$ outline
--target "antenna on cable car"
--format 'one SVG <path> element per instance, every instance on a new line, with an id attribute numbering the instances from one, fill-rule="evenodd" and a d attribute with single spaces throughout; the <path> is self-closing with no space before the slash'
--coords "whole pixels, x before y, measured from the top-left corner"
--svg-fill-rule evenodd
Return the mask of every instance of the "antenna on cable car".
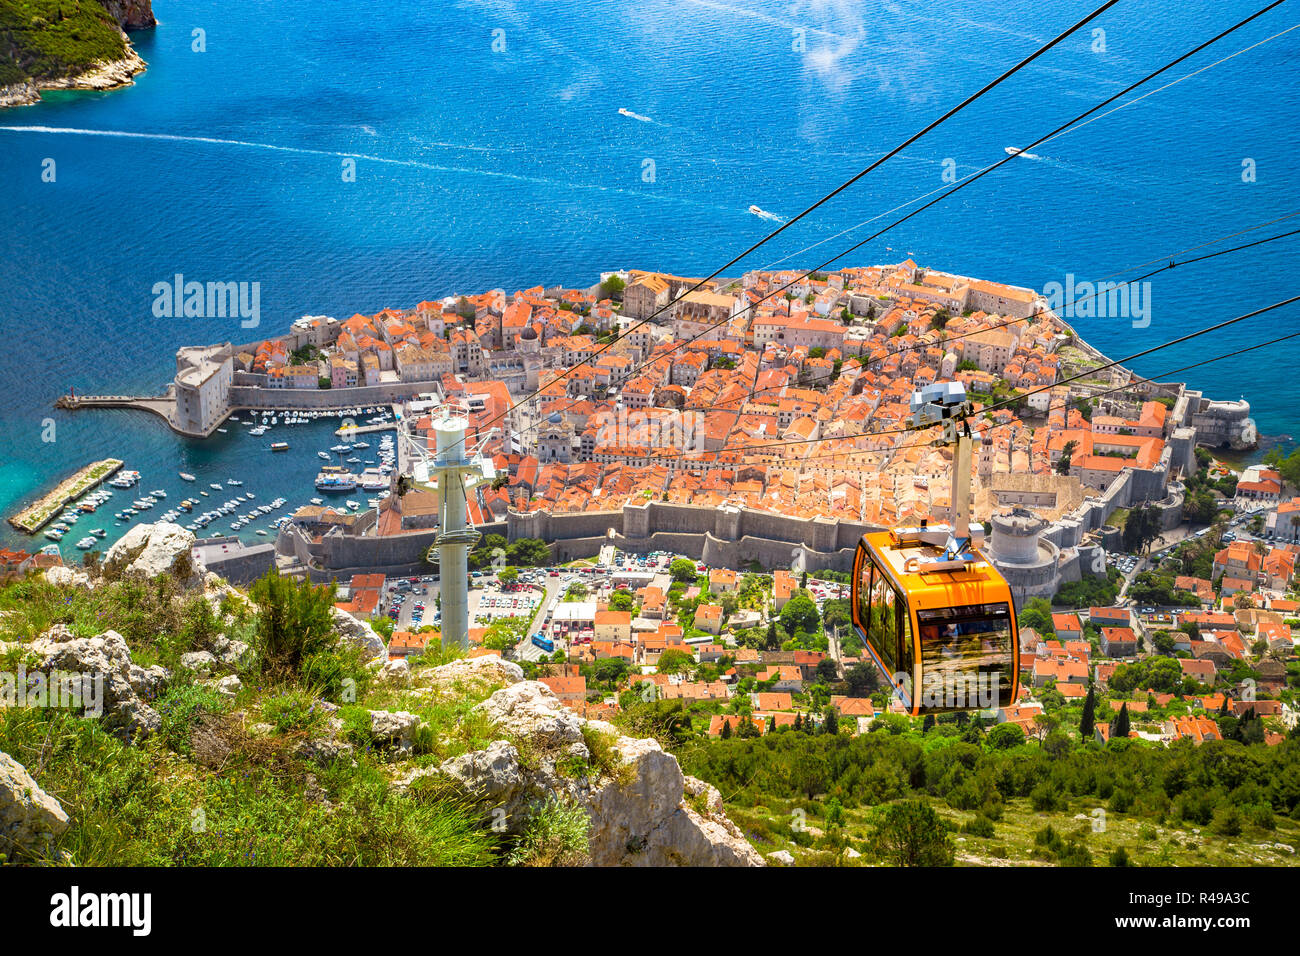
<path id="1" fill-rule="evenodd" d="M 959 569 L 980 560 L 973 550 L 983 545 L 984 531 L 982 525 L 970 523 L 970 481 L 972 457 L 972 436 L 967 416 L 974 410 L 960 382 L 939 382 L 914 390 L 910 402 L 912 427 L 919 429 L 941 424 L 944 433 L 932 443 L 936 446 L 957 446 L 952 460 L 951 503 L 953 524 L 900 529 L 894 531 L 900 543 L 921 542 L 944 547 L 941 556 L 912 558 L 916 571 L 942 571 Z"/>
<path id="2" fill-rule="evenodd" d="M 481 539 L 481 533 L 469 523 L 467 515 L 467 493 L 480 483 L 493 481 L 496 471 L 491 460 L 483 456 L 483 449 L 498 430 L 494 428 L 480 435 L 472 446 L 465 444 L 470 414 L 468 406 L 448 401 L 433 412 L 431 430 L 435 438 L 435 448 L 431 453 L 426 439 L 416 434 L 412 418 L 399 419 L 399 438 L 411 469 L 398 480 L 398 494 L 402 496 L 417 486 L 439 494 L 439 532 L 427 555 L 429 561 L 439 563 L 442 633 L 443 646 L 456 644 L 463 648 L 468 647 L 468 551 Z"/>

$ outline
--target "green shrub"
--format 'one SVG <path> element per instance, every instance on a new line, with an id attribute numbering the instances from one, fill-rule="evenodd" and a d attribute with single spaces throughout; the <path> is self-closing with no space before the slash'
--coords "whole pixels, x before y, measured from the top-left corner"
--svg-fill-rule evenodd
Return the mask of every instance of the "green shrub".
<path id="1" fill-rule="evenodd" d="M 588 860 L 590 819 L 586 811 L 579 806 L 552 797 L 533 807 L 515 847 L 507 859 L 511 865 L 540 867 L 559 866 L 581 866 Z"/>
<path id="2" fill-rule="evenodd" d="M 334 589 L 332 585 L 317 586 L 306 580 L 301 581 L 280 576 L 274 569 L 252 586 L 250 595 L 259 608 L 255 633 L 264 672 L 275 677 L 291 677 L 299 674 L 305 660 L 321 652 L 331 650 L 336 642 L 333 626 Z"/>
<path id="3" fill-rule="evenodd" d="M 993 837 L 995 833 L 995 828 L 992 820 L 982 815 L 977 815 L 964 823 L 961 828 L 961 833 L 979 837 Z"/>

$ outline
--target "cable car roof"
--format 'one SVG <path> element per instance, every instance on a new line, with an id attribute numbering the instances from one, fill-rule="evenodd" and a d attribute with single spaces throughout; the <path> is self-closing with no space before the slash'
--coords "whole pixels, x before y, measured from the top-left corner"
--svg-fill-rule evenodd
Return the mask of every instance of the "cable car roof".
<path id="1" fill-rule="evenodd" d="M 934 558 L 943 555 L 943 548 L 921 542 L 900 543 L 891 530 L 865 534 L 863 540 L 872 554 L 914 605 L 927 608 L 972 605 L 1000 602 L 1011 603 L 1010 589 L 996 569 L 976 550 L 977 560 L 959 570 L 907 571 L 904 566 L 910 558 Z"/>

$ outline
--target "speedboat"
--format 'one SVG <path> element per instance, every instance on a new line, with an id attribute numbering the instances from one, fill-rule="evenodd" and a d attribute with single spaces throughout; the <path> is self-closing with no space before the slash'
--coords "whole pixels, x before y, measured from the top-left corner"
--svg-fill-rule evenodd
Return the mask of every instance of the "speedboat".
<path id="1" fill-rule="evenodd" d="M 219 491 L 224 490 L 222 483 L 209 483 L 209 487 L 214 490 L 218 490 Z"/>
<path id="2" fill-rule="evenodd" d="M 185 472 L 180 472 L 179 477 L 183 480 L 190 482 L 195 482 L 197 478 L 193 475 Z"/>

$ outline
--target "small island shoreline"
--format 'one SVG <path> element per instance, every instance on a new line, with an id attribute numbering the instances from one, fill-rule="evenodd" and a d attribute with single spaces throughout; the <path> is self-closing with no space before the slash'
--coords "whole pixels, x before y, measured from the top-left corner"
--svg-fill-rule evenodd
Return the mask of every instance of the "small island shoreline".
<path id="1" fill-rule="evenodd" d="M 17 107 L 35 105 L 41 102 L 42 91 L 66 90 L 108 91 L 133 85 L 136 76 L 146 71 L 148 65 L 129 44 L 126 56 L 119 60 L 97 63 L 91 69 L 71 76 L 27 81 L 0 87 L 0 108 Z"/>
<path id="2" fill-rule="evenodd" d="M 0 38 L 9 37 L 7 43 L 0 43 L 0 55 L 13 62 L 0 71 L 0 109 L 39 104 L 43 91 L 66 90 L 107 91 L 133 85 L 135 78 L 149 67 L 131 43 L 129 31 L 151 29 L 158 25 L 149 0 L 71 0 L 71 7 L 56 6 L 57 22 L 51 19 L 52 12 L 39 2 L 19 11 L 6 8 L 0 18 Z"/>

